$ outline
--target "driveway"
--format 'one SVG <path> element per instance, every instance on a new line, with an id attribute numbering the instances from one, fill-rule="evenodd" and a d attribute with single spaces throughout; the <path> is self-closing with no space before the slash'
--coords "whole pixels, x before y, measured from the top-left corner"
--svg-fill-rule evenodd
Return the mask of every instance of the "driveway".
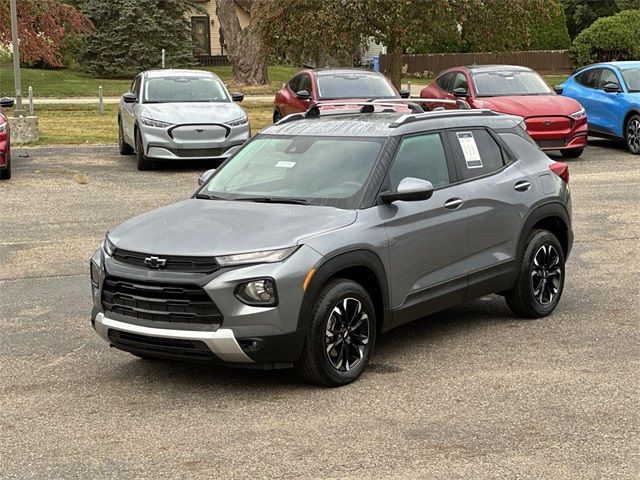
<path id="1" fill-rule="evenodd" d="M 0 478 L 404 478 L 452 479 L 461 478 L 637 478 L 640 471 L 640 195 L 640 158 L 627 154 L 619 145 L 596 141 L 580 160 L 570 161 L 576 242 L 569 261 L 565 294 L 554 316 L 529 322 L 514 318 L 501 298 L 490 296 L 401 327 L 381 337 L 369 368 L 357 383 L 340 389 L 322 389 L 306 385 L 291 371 L 250 371 L 142 360 L 108 347 L 90 328 L 89 258 L 110 227 L 136 214 L 186 197 L 195 189 L 197 176 L 207 165 L 174 165 L 148 172 L 136 172 L 134 158 L 118 156 L 115 146 L 14 149 L 14 179 L 0 184 Z"/>

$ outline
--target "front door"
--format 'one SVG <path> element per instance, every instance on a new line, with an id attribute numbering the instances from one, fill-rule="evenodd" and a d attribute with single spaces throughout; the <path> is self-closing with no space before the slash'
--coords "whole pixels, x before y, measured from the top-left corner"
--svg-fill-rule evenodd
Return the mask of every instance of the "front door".
<path id="1" fill-rule="evenodd" d="M 384 187 L 394 191 L 403 178 L 412 177 L 430 181 L 436 189 L 429 200 L 409 202 L 397 201 L 392 204 L 380 206 L 380 213 L 384 219 L 389 241 L 391 300 L 394 310 L 394 325 L 418 318 L 443 308 L 460 303 L 464 297 L 466 286 L 466 264 L 468 227 L 465 209 L 461 208 L 467 198 L 464 186 L 451 184 L 455 180 L 446 138 L 443 133 L 432 132 L 403 137 L 389 171 Z"/>

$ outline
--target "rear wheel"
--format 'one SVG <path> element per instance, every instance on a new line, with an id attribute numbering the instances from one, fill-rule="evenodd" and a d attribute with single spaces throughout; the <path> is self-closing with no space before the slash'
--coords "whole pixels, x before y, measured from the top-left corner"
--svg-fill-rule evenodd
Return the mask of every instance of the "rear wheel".
<path id="1" fill-rule="evenodd" d="M 11 157 L 9 152 L 8 152 L 6 160 L 5 167 L 1 169 L 0 170 L 0 180 L 7 180 L 11 178 Z"/>
<path id="2" fill-rule="evenodd" d="M 118 117 L 118 131 L 119 153 L 122 155 L 129 155 L 133 154 L 133 149 L 130 145 L 126 143 L 126 141 L 124 137 L 122 123 L 120 117 Z"/>
<path id="3" fill-rule="evenodd" d="M 515 285 L 512 289 L 505 293 L 507 304 L 516 315 L 526 318 L 540 318 L 551 314 L 558 304 L 563 290 L 565 273 L 565 260 L 562 248 L 556 237 L 551 232 L 544 230 L 534 230 L 530 235 L 520 262 L 520 268 Z"/>
<path id="4" fill-rule="evenodd" d="M 627 144 L 628 150 L 633 154 L 640 154 L 640 115 L 633 115 L 629 120 L 625 128 L 625 137 Z"/>
<path id="5" fill-rule="evenodd" d="M 342 386 L 356 380 L 365 368 L 374 346 L 376 337 L 376 320 L 374 306 L 366 290 L 356 282 L 344 279 L 337 279 L 328 283 L 322 290 L 315 301 L 307 330 L 304 348 L 300 359 L 296 364 L 296 369 L 307 381 L 330 387 Z"/>
<path id="6" fill-rule="evenodd" d="M 565 158 L 576 158 L 580 157 L 583 153 L 584 152 L 584 148 L 572 148 L 574 149 L 569 149 L 561 150 L 561 155 Z"/>
<path id="7" fill-rule="evenodd" d="M 136 130 L 135 138 L 136 140 L 137 169 L 141 171 L 150 170 L 152 166 L 151 162 L 147 159 L 144 153 L 144 148 L 139 130 Z"/>

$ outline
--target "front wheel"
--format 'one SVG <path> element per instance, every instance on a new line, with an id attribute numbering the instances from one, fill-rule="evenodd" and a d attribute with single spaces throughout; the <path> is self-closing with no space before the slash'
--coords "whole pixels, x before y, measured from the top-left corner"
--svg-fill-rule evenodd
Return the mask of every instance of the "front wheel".
<path id="1" fill-rule="evenodd" d="M 625 137 L 628 149 L 631 153 L 636 155 L 640 154 L 640 115 L 633 115 L 627 123 L 625 130 Z"/>
<path id="2" fill-rule="evenodd" d="M 118 117 L 118 133 L 119 153 L 122 155 L 129 155 L 133 154 L 133 150 L 131 146 L 127 143 L 124 137 L 123 129 L 122 124 L 120 117 Z"/>
<path id="3" fill-rule="evenodd" d="M 540 318 L 551 314 L 558 304 L 563 291 L 565 272 L 565 258 L 561 245 L 554 234 L 546 230 L 534 230 L 529 237 L 520 262 L 520 267 L 514 287 L 505 294 L 505 298 L 509 307 L 516 315 L 526 318 Z"/>
<path id="4" fill-rule="evenodd" d="M 579 157 L 583 154 L 584 150 L 584 148 L 572 148 L 574 149 L 569 149 L 561 150 L 561 155 L 565 158 L 574 159 Z"/>
<path id="5" fill-rule="evenodd" d="M 374 346 L 376 337 L 376 319 L 374 306 L 368 293 L 362 286 L 353 281 L 345 279 L 335 279 L 327 284 L 321 291 L 314 304 L 306 333 L 305 345 L 300 359 L 296 364 L 296 369 L 307 381 L 329 387 L 341 386 L 352 382 L 358 378 L 366 366 Z"/>
<path id="6" fill-rule="evenodd" d="M 7 180 L 11 178 L 11 157 L 9 152 L 6 159 L 5 167 L 2 169 L 0 169 L 0 180 Z"/>
<path id="7" fill-rule="evenodd" d="M 151 170 L 152 166 L 151 162 L 147 159 L 144 153 L 144 148 L 140 132 L 141 131 L 137 130 L 135 136 L 136 142 L 137 168 L 140 171 Z"/>

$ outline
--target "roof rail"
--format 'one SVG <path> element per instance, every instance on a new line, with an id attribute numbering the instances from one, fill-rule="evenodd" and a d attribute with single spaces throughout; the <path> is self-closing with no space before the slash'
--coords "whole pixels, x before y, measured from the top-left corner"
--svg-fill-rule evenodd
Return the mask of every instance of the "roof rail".
<path id="1" fill-rule="evenodd" d="M 393 123 L 388 126 L 391 128 L 396 128 L 403 125 L 421 120 L 432 119 L 435 117 L 450 116 L 460 115 L 463 116 L 497 116 L 499 114 L 488 109 L 470 109 L 468 110 L 449 110 L 433 111 L 416 114 L 410 114 L 404 115 L 396 119 Z"/>

